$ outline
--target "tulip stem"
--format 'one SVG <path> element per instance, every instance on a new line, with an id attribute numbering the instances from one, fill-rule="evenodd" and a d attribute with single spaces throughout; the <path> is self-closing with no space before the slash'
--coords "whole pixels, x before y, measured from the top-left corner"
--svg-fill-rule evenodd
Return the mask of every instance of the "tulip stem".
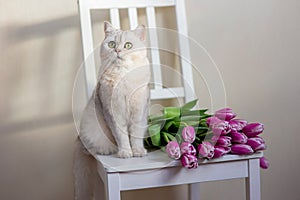
<path id="1" fill-rule="evenodd" d="M 199 136 L 199 137 L 208 135 L 214 133 L 212 131 L 208 131 L 210 132 L 203 133 L 197 136 Z"/>
<path id="2" fill-rule="evenodd" d="M 190 126 L 186 123 L 181 121 L 180 124 L 181 124 L 187 127 L 188 126 Z"/>

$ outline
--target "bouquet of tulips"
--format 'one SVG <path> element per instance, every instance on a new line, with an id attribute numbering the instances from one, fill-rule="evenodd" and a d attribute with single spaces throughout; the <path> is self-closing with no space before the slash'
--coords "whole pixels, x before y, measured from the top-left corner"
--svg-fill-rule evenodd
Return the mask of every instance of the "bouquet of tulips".
<path id="1" fill-rule="evenodd" d="M 257 151 L 266 150 L 266 143 L 260 135 L 264 129 L 263 123 L 248 123 L 246 120 L 234 118 L 237 116 L 230 108 L 224 108 L 216 111 L 214 115 L 206 114 L 207 109 L 201 110 L 191 110 L 196 104 L 198 100 L 194 100 L 181 107 L 165 107 L 162 115 L 156 116 L 149 116 L 149 126 L 148 130 L 150 137 L 145 139 L 146 146 L 164 149 L 171 158 L 181 160 L 182 166 L 190 169 L 198 167 L 198 159 L 209 159 L 218 158 L 226 154 L 231 154 L 244 155 L 251 154 Z M 260 166 L 265 169 L 268 168 L 268 162 L 266 158 L 262 157 L 260 160 Z"/>

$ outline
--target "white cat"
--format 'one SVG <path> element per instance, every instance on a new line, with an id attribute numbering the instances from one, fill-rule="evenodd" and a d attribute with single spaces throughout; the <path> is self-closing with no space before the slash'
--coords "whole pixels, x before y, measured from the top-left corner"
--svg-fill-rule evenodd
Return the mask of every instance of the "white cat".
<path id="1" fill-rule="evenodd" d="M 132 31 L 124 31 L 116 29 L 106 21 L 104 24 L 105 38 L 101 45 L 101 67 L 99 72 L 97 85 L 84 111 L 80 125 L 80 141 L 78 141 L 75 153 L 74 169 L 75 183 L 75 199 L 80 200 L 88 200 L 92 198 L 92 189 L 93 177 L 96 177 L 95 160 L 91 155 L 102 154 L 111 154 L 116 153 L 119 158 L 129 158 L 133 156 L 145 156 L 147 152 L 143 145 L 143 141 L 147 128 L 147 119 L 149 104 L 149 92 L 150 68 L 145 45 L 145 37 L 146 31 L 144 26 L 140 26 Z"/>

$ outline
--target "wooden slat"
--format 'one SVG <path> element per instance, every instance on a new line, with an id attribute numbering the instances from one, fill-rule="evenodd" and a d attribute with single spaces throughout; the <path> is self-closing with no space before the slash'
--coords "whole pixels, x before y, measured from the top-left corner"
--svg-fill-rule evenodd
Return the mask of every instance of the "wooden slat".
<path id="1" fill-rule="evenodd" d="M 245 182 L 246 184 L 246 199 L 249 200 L 259 200 L 261 199 L 260 176 L 260 168 L 259 159 L 252 159 L 248 161 L 248 165 L 249 175 Z"/>
<path id="2" fill-rule="evenodd" d="M 185 101 L 187 102 L 192 100 L 195 99 L 194 85 L 193 78 L 192 67 L 190 63 L 187 61 L 191 61 L 190 51 L 189 46 L 189 41 L 188 37 L 187 24 L 185 8 L 185 4 L 184 0 L 176 0 L 176 9 L 177 23 L 177 27 L 179 34 L 179 44 L 181 59 L 181 66 L 183 77 L 183 82 L 185 90 Z"/>
<path id="3" fill-rule="evenodd" d="M 153 7 L 147 7 L 146 9 L 148 25 L 149 28 L 148 31 L 150 43 L 150 50 L 152 62 L 153 76 L 154 81 L 155 85 L 154 84 L 155 89 L 161 89 L 162 87 L 162 75 L 160 63 L 159 47 L 158 46 L 157 30 L 155 14 L 155 8 Z"/>
<path id="4" fill-rule="evenodd" d="M 87 93 L 88 99 L 92 94 L 93 90 L 96 84 L 96 76 L 95 61 L 93 51 L 94 50 L 92 36 L 91 19 L 90 10 L 85 7 L 84 5 L 80 5 L 79 8 L 80 17 L 81 23 L 81 31 L 83 48 L 83 52 L 85 69 L 85 75 L 86 81 Z"/>
<path id="5" fill-rule="evenodd" d="M 170 6 L 174 6 L 175 4 L 175 0 L 120 0 L 79 0 L 80 3 L 84 3 L 89 9 L 99 9 L 122 8 L 128 8 L 132 7 L 139 8 L 143 8 L 151 6 L 158 7 Z"/>
<path id="6" fill-rule="evenodd" d="M 158 89 L 154 89 L 150 91 L 150 96 L 151 100 L 160 99 L 166 99 L 175 98 L 184 97 L 184 88 L 182 87 L 177 87 L 175 88 L 168 88 Z"/>
<path id="7" fill-rule="evenodd" d="M 138 25 L 138 19 L 137 12 L 137 8 L 129 8 L 128 11 L 129 20 L 130 24 L 130 28 L 131 30 L 135 29 Z"/>
<path id="8" fill-rule="evenodd" d="M 120 23 L 119 10 L 117 8 L 113 8 L 111 9 L 110 10 L 110 15 L 111 23 L 115 28 L 120 29 Z"/>
<path id="9" fill-rule="evenodd" d="M 138 172 L 134 173 L 120 173 L 120 186 L 121 190 L 130 190 L 146 188 L 166 186 L 170 186 L 186 184 L 197 183 L 211 181 L 223 180 L 239 178 L 243 178 L 248 176 L 248 164 L 247 160 L 242 160 L 240 161 L 218 163 L 203 165 L 199 165 L 199 167 L 195 169 L 189 170 L 186 169 L 181 166 L 177 167 L 164 168 L 156 170 L 149 170 L 142 173 L 143 178 L 141 180 L 141 173 Z M 127 181 L 121 181 L 125 179 Z"/>
<path id="10" fill-rule="evenodd" d="M 201 184 L 199 183 L 192 183 L 194 184 L 189 184 L 189 200 L 200 200 L 201 196 L 202 196 L 201 193 Z"/>
<path id="11" fill-rule="evenodd" d="M 121 199 L 120 182 L 120 178 L 119 174 L 115 173 L 116 174 L 108 174 L 107 177 L 107 182 L 104 184 L 107 186 L 106 189 L 106 199 L 109 200 L 119 200 Z"/>

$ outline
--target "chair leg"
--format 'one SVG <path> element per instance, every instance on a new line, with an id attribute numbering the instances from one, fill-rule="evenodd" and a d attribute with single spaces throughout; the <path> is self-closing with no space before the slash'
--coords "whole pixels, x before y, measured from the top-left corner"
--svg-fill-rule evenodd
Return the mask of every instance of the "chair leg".
<path id="1" fill-rule="evenodd" d="M 189 200 L 200 200 L 200 192 L 201 194 L 200 187 L 200 183 L 196 183 L 192 184 L 189 184 Z"/>
<path id="2" fill-rule="evenodd" d="M 121 200 L 120 193 L 120 185 L 119 174 L 117 173 L 113 173 L 111 174 L 107 174 L 106 194 L 106 200 Z"/>
<path id="3" fill-rule="evenodd" d="M 261 199 L 260 184 L 260 172 L 259 159 L 250 159 L 248 162 L 248 176 L 246 179 L 246 199 L 249 200 L 259 200 Z"/>

